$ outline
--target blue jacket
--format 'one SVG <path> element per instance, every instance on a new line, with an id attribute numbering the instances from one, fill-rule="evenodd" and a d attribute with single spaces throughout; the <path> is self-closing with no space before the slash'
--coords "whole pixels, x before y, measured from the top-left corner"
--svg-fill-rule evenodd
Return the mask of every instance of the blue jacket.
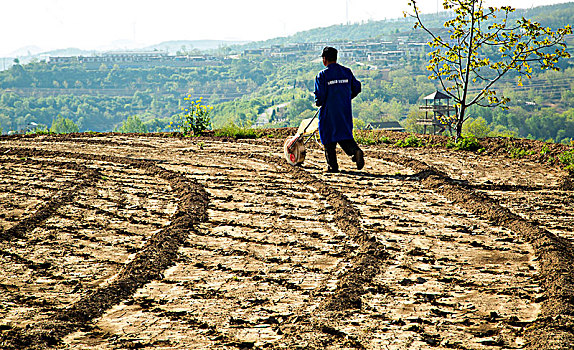
<path id="1" fill-rule="evenodd" d="M 315 102 L 317 106 L 321 107 L 319 114 L 319 130 L 321 142 L 324 144 L 353 139 L 353 126 L 351 100 L 361 92 L 361 84 L 354 76 L 350 69 L 335 63 L 328 65 L 325 69 L 319 72 L 315 80 Z"/>

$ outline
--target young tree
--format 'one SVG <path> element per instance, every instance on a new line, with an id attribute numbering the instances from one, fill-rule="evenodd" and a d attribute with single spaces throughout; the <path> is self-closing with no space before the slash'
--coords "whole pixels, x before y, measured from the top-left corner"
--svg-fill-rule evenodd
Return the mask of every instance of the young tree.
<path id="1" fill-rule="evenodd" d="M 77 124 L 76 124 L 70 119 L 62 117 L 64 116 L 59 115 L 56 119 L 52 121 L 52 124 L 50 128 L 50 132 L 59 134 L 79 132 L 79 128 Z"/>
<path id="2" fill-rule="evenodd" d="M 443 6 L 446 11 L 453 11 L 454 17 L 444 23 L 448 37 L 444 38 L 438 32 L 430 29 L 422 22 L 417 4 L 418 0 L 410 0 L 409 5 L 414 9 L 410 16 L 416 19 L 415 28 L 421 28 L 433 38 L 428 44 L 433 48 L 427 69 L 432 72 L 429 78 L 438 80 L 447 95 L 453 98 L 457 108 L 456 133 L 457 140 L 461 135 L 463 123 L 467 119 L 466 112 L 469 107 L 475 105 L 486 107 L 504 107 L 510 99 L 497 93 L 493 86 L 504 76 L 511 72 L 517 72 L 520 86 L 522 77 L 531 78 L 533 68 L 560 70 L 556 65 L 560 59 L 570 57 L 564 42 L 564 37 L 572 32 L 571 26 L 567 26 L 554 31 L 523 17 L 512 23 L 509 19 L 509 14 L 516 10 L 508 6 L 497 7 L 485 7 L 482 0 L 444 0 Z"/>
<path id="3" fill-rule="evenodd" d="M 483 138 L 489 136 L 491 130 L 486 121 L 483 117 L 477 117 L 479 118 L 469 120 L 469 122 L 463 126 L 463 130 L 465 134 L 468 133 L 473 135 L 477 138 Z"/>
<path id="4" fill-rule="evenodd" d="M 122 123 L 120 127 L 116 128 L 115 132 L 126 133 L 147 133 L 148 131 L 146 127 L 143 122 L 138 115 L 133 115 L 135 116 L 128 116 L 128 118 Z"/>

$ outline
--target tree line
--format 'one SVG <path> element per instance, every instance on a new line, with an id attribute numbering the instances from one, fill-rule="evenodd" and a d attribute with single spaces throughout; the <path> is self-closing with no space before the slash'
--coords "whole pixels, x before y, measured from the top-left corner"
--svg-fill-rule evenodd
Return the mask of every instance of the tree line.
<path id="1" fill-rule="evenodd" d="M 0 97 L 0 125 L 5 133 L 11 130 L 24 130 L 32 122 L 49 126 L 60 116 L 74 122 L 80 130 L 109 131 L 116 129 L 131 116 L 139 116 L 149 132 L 164 131 L 170 120 L 181 111 L 183 94 L 190 93 L 196 98 L 203 97 L 215 107 L 211 118 L 215 128 L 230 123 L 254 125 L 261 114 L 273 106 L 287 105 L 274 111 L 267 118 L 274 127 L 293 126 L 314 112 L 312 89 L 314 76 L 322 67 L 318 62 L 296 62 L 280 64 L 275 62 L 242 59 L 229 66 L 210 70 L 209 80 L 205 69 L 169 69 L 169 75 L 164 68 L 150 69 L 140 72 L 134 69 L 115 71 L 105 83 L 108 88 L 140 83 L 146 75 L 144 90 L 135 89 L 132 96 L 81 95 L 65 94 L 44 97 L 24 96 L 5 90 Z M 574 94 L 572 90 L 574 78 L 574 68 L 567 68 L 557 72 L 536 73 L 531 83 L 520 88 L 512 78 L 507 81 L 501 87 L 511 99 L 508 110 L 477 108 L 470 110 L 471 118 L 483 118 L 492 130 L 502 130 L 505 134 L 561 142 L 574 138 Z M 427 78 L 422 59 L 401 62 L 400 67 L 382 70 L 371 70 L 359 65 L 351 66 L 363 84 L 363 91 L 354 102 L 354 115 L 361 125 L 382 120 L 400 120 L 410 132 L 418 130 L 413 120 L 422 117 L 417 107 L 424 102 L 420 99 L 438 88 Z M 37 63 L 24 66 L 15 65 L 11 70 L 0 73 L 1 87 L 17 87 L 12 83 L 16 74 L 38 82 L 55 79 L 58 74 L 44 72 L 45 64 Z M 59 81 L 78 80 L 93 88 L 98 75 L 72 66 L 71 71 L 58 77 Z M 220 101 L 220 96 L 235 94 L 231 101 Z M 156 86 L 171 86 L 167 90 Z"/>

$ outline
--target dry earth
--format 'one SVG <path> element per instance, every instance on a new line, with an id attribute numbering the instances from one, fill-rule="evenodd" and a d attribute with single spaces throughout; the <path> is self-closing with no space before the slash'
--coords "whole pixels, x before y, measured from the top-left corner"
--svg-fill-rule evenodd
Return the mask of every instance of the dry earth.
<path id="1" fill-rule="evenodd" d="M 363 171 L 353 171 L 353 164 L 340 153 L 341 174 L 323 174 L 324 159 L 317 147 L 310 149 L 304 167 L 290 167 L 282 160 L 281 140 L 263 139 L 240 142 L 215 138 L 187 139 L 129 135 L 70 135 L 0 138 L 0 348 L 113 349 L 145 348 L 166 349 L 574 349 L 574 291 L 573 287 L 574 193 L 561 186 L 567 173 L 542 163 L 499 156 L 430 149 L 406 149 L 379 146 L 365 148 L 367 165 Z"/>

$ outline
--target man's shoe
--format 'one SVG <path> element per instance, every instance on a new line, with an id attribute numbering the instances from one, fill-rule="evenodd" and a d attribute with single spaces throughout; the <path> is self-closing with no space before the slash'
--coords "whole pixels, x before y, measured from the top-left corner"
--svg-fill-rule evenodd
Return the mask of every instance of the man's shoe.
<path id="1" fill-rule="evenodd" d="M 352 161 L 356 163 L 357 169 L 360 170 L 364 167 L 364 154 L 362 150 L 357 150 L 355 154 L 352 158 Z"/>
<path id="2" fill-rule="evenodd" d="M 339 170 L 338 169 L 334 169 L 330 167 L 328 167 L 325 172 L 326 173 L 339 173 Z"/>

